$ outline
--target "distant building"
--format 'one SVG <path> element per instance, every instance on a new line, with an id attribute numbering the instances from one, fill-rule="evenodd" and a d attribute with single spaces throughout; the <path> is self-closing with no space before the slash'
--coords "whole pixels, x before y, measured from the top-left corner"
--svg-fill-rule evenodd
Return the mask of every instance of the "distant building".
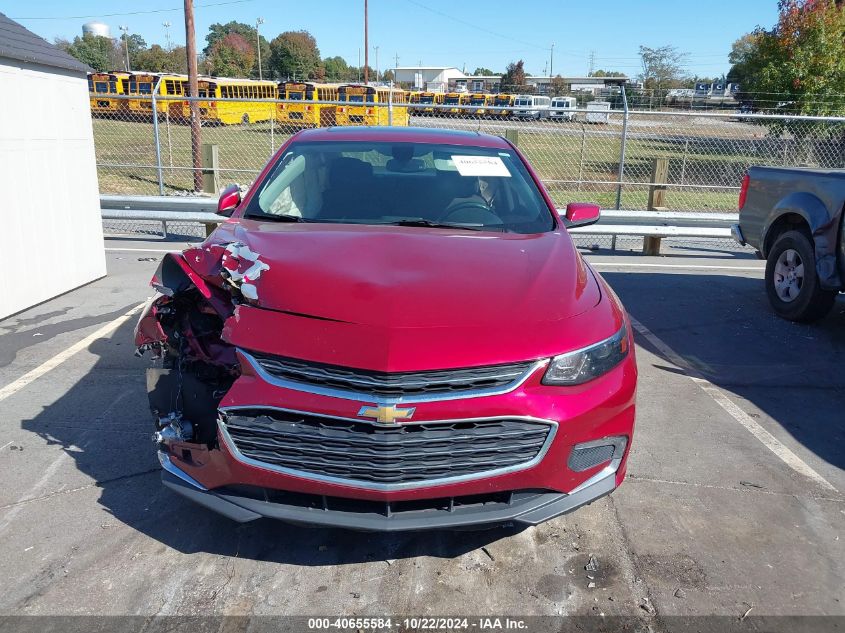
<path id="1" fill-rule="evenodd" d="M 416 90 L 498 93 L 501 88 L 501 75 L 487 75 L 479 76 L 467 75 L 456 67 L 421 67 L 402 67 L 395 69 L 395 80 Z M 562 82 L 563 92 L 588 92 L 595 95 L 607 94 L 611 89 L 630 82 L 629 77 L 566 77 L 526 76 L 526 84 L 534 88 L 535 93 L 548 94 L 552 81 Z"/>
<path id="2" fill-rule="evenodd" d="M 416 67 L 399 67 L 394 70 L 394 80 L 399 83 L 406 84 L 417 90 L 445 91 L 457 80 L 462 80 L 466 77 L 462 71 L 455 67 L 431 67 L 420 66 Z"/>
<path id="3" fill-rule="evenodd" d="M 468 92 L 477 93 L 496 93 L 500 91 L 501 75 L 475 75 L 466 77 L 466 85 Z"/>
<path id="4" fill-rule="evenodd" d="M 563 92 L 587 92 L 594 95 L 605 94 L 609 88 L 631 83 L 628 77 L 567 77 L 527 76 L 526 81 L 527 85 L 535 87 L 536 91 L 541 94 L 545 94 L 549 93 L 552 82 L 561 82 Z"/>

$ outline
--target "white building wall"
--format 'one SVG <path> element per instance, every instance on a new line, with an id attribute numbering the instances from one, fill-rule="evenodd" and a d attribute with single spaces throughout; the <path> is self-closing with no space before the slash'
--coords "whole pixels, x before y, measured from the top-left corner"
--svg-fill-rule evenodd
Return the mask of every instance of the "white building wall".
<path id="1" fill-rule="evenodd" d="M 395 80 L 400 82 L 413 84 L 417 75 L 421 75 L 423 85 L 428 87 L 429 84 L 448 85 L 451 80 L 465 78 L 465 76 L 458 68 L 432 67 L 404 67 L 395 70 Z"/>
<path id="2" fill-rule="evenodd" d="M 104 276 L 106 271 L 92 128 L 86 78 L 81 74 L 0 58 L 0 189 L 3 193 L 2 223 L 3 273 L 0 277 L 0 319 Z"/>

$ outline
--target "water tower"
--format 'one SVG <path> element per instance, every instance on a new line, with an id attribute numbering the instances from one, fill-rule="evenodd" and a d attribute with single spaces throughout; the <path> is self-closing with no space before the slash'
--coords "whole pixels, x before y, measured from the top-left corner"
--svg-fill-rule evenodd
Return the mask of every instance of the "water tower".
<path id="1" fill-rule="evenodd" d="M 110 33 L 110 29 L 108 25 L 101 22 L 94 21 L 83 24 L 82 29 L 83 35 L 99 36 L 109 38 L 111 37 Z"/>

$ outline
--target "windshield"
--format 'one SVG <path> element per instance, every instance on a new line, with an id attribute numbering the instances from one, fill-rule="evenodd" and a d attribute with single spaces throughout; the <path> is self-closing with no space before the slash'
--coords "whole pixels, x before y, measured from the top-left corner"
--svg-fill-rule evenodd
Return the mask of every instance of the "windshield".
<path id="1" fill-rule="evenodd" d="M 305 94 L 301 91 L 288 91 L 287 94 L 287 98 L 290 100 L 302 100 L 303 98 L 303 94 Z"/>
<path id="2" fill-rule="evenodd" d="M 515 101 L 515 105 L 518 106 L 526 106 L 531 105 L 531 103 L 529 99 L 516 99 Z"/>
<path id="3" fill-rule="evenodd" d="M 424 95 L 420 97 L 420 103 L 431 104 L 434 102 L 434 97 L 431 95 Z"/>
<path id="4" fill-rule="evenodd" d="M 264 181 L 258 185 L 246 211 L 246 216 L 257 219 L 349 224 L 427 226 L 503 232 L 534 233 L 549 231 L 555 227 L 554 216 L 520 158 L 511 150 L 438 144 L 336 141 L 332 142 L 294 143 L 280 158 Z"/>
<path id="5" fill-rule="evenodd" d="M 481 98 L 475 98 L 471 99 L 471 105 L 483 105 L 485 104 L 485 100 L 482 96 Z"/>
<path id="6" fill-rule="evenodd" d="M 459 104 L 460 97 L 454 96 L 456 97 L 447 97 L 449 96 L 445 97 L 445 104 L 450 105 L 455 105 Z"/>

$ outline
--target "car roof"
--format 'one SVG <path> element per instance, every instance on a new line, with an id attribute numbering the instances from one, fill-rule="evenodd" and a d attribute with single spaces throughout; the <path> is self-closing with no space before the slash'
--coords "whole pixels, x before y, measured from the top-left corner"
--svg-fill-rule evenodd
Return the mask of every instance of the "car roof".
<path id="1" fill-rule="evenodd" d="M 297 134 L 292 140 L 314 142 L 350 141 L 396 142 L 407 142 L 431 144 L 445 144 L 510 149 L 509 143 L 501 137 L 474 132 L 466 131 L 412 127 L 368 126 L 345 126 L 305 130 Z"/>

